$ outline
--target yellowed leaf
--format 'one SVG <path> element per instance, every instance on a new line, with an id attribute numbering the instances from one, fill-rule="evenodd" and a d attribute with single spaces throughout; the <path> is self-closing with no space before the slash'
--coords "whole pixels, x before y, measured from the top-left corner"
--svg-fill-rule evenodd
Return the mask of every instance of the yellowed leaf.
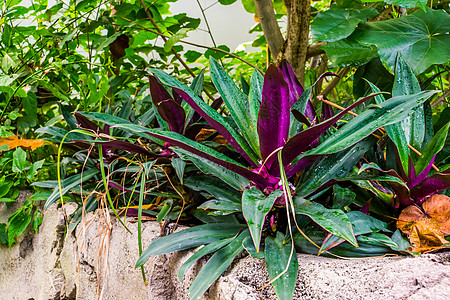
<path id="1" fill-rule="evenodd" d="M 8 149 L 11 150 L 17 147 L 21 147 L 27 149 L 34 150 L 44 145 L 44 141 L 41 139 L 20 139 L 16 136 L 15 135 L 4 138 L 0 138 L 0 146 L 6 145 L 10 148 Z"/>

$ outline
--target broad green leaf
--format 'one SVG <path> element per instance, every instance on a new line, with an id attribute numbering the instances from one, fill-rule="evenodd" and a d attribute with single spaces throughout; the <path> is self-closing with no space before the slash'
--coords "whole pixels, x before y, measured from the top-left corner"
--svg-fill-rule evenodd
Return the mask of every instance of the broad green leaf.
<path id="1" fill-rule="evenodd" d="M 278 276 L 287 268 L 287 271 L 280 277 L 272 283 L 279 300 L 292 300 L 298 273 L 298 261 L 295 249 L 292 249 L 293 246 L 291 241 L 286 241 L 281 233 L 277 232 L 276 238 L 268 237 L 265 240 L 265 259 L 269 278 L 272 280 Z"/>
<path id="2" fill-rule="evenodd" d="M 378 15 L 378 12 L 373 8 L 366 8 L 361 10 L 353 9 L 331 9 L 324 11 L 320 11 L 311 24 L 311 31 L 313 40 L 318 41 L 334 42 L 350 36 L 357 27 L 359 23 L 365 23 L 368 18 L 372 18 Z"/>
<path id="3" fill-rule="evenodd" d="M 246 230 L 243 232 L 227 245 L 215 253 L 208 261 L 200 271 L 190 287 L 188 291 L 191 299 L 198 299 L 231 264 L 237 255 L 239 255 L 244 249 L 242 245 L 243 239 L 247 237 L 249 234 L 248 230 Z"/>
<path id="4" fill-rule="evenodd" d="M 167 40 L 164 45 L 164 51 L 166 52 L 170 52 L 173 46 L 177 43 L 183 38 L 187 37 L 187 33 L 193 29 L 190 28 L 182 28 L 176 33 L 170 36 Z"/>
<path id="5" fill-rule="evenodd" d="M 405 59 L 411 66 L 415 74 L 420 74 L 433 64 L 441 64 L 450 61 L 450 51 L 447 50 L 450 43 L 450 17 L 444 10 L 433 10 L 427 7 L 427 11 L 419 10 L 410 15 L 384 21 L 368 23 L 359 26 L 355 33 L 354 37 L 358 42 L 369 45 L 374 44 L 377 46 L 379 55 L 381 59 L 391 70 L 394 69 L 397 53 L 401 52 Z"/>
<path id="6" fill-rule="evenodd" d="M 3 175 L 0 179 L 0 198 L 5 197 L 3 196 L 7 195 L 14 183 L 14 181 L 6 180 L 6 177 L 4 176 Z"/>
<path id="7" fill-rule="evenodd" d="M 396 248 L 399 246 L 384 234 L 380 233 L 372 233 L 368 235 L 364 235 L 359 237 L 359 241 L 369 244 L 374 245 L 387 246 L 392 248 Z"/>
<path id="8" fill-rule="evenodd" d="M 17 147 L 13 154 L 13 160 L 12 171 L 15 173 L 21 173 L 23 172 L 25 168 L 29 166 L 29 164 L 26 159 L 27 159 L 27 155 L 26 153 L 21 147 Z"/>
<path id="9" fill-rule="evenodd" d="M 331 42 L 321 47 L 326 53 L 328 58 L 335 64 L 339 66 L 358 66 L 363 65 L 369 62 L 378 56 L 377 49 L 375 46 L 371 45 L 367 46 L 361 44 L 350 38 L 346 38 L 335 42 Z"/>
<path id="10" fill-rule="evenodd" d="M 217 178 L 211 176 L 205 175 L 192 175 L 187 177 L 184 183 L 184 185 L 194 190 L 199 191 L 205 191 L 207 192 L 217 199 L 220 200 L 232 201 L 239 204 L 241 203 L 241 192 L 233 189 L 222 181 Z"/>
<path id="11" fill-rule="evenodd" d="M 15 238 L 23 233 L 30 223 L 32 219 L 31 212 L 29 209 L 25 209 L 25 207 L 21 207 L 18 211 L 8 218 L 9 225 L 8 228 L 8 242 L 9 248 L 15 242 Z"/>
<path id="12" fill-rule="evenodd" d="M 323 228 L 329 232 L 348 241 L 357 248 L 358 245 L 353 232 L 352 226 L 346 214 L 342 211 L 338 209 L 328 209 L 320 204 L 316 203 L 306 200 L 301 197 L 294 197 L 294 205 L 296 214 L 300 214 L 305 215 L 309 217 L 316 223 Z"/>
<path id="13" fill-rule="evenodd" d="M 61 185 L 62 189 L 61 193 L 64 195 L 69 191 L 82 183 L 87 181 L 91 178 L 100 173 L 100 171 L 96 168 L 91 168 L 86 171 L 82 171 L 81 173 L 74 175 L 61 181 Z M 57 185 L 50 196 L 47 200 L 44 206 L 44 209 L 48 209 L 52 204 L 60 198 L 59 186 Z"/>
<path id="14" fill-rule="evenodd" d="M 401 53 L 399 53 L 396 61 L 394 83 L 392 93 L 393 97 L 400 96 L 417 94 L 422 90 L 412 70 L 403 57 Z M 425 120 L 423 106 L 421 106 L 410 116 L 400 121 L 406 138 L 407 143 L 417 149 L 421 149 L 425 133 Z"/>
<path id="15" fill-rule="evenodd" d="M 449 122 L 439 130 L 433 138 L 428 144 L 423 152 L 421 156 L 415 165 L 415 170 L 417 175 L 424 171 L 431 161 L 432 158 L 438 153 L 439 153 L 444 146 L 448 133 L 450 126 L 450 122 Z"/>
<path id="16" fill-rule="evenodd" d="M 297 195 L 302 196 L 307 196 L 321 187 L 331 180 L 338 179 L 347 175 L 351 171 L 353 167 L 369 149 L 373 146 L 376 141 L 374 138 L 368 138 L 349 149 L 324 157 L 315 163 L 305 172 L 303 174 L 297 188 Z"/>
<path id="17" fill-rule="evenodd" d="M 427 4 L 427 0 L 385 0 L 384 2 L 387 4 L 396 5 L 406 8 L 414 8 L 419 7 L 425 10 Z"/>
<path id="18" fill-rule="evenodd" d="M 256 129 L 252 123 L 250 116 L 249 104 L 246 95 L 239 89 L 231 78 L 215 59 L 211 58 L 210 60 L 211 78 L 221 96 L 233 119 L 245 137 L 245 138 L 255 153 L 259 153 L 259 144 L 257 141 Z"/>
<path id="19" fill-rule="evenodd" d="M 178 270 L 177 272 L 177 276 L 180 281 L 182 281 L 184 275 L 189 268 L 197 261 L 204 256 L 211 253 L 216 251 L 227 245 L 235 239 L 235 237 L 224 239 L 223 239 L 209 244 L 202 247 L 198 250 L 184 262 Z"/>
<path id="20" fill-rule="evenodd" d="M 374 132 L 378 128 L 395 123 L 407 117 L 420 106 L 437 91 L 424 91 L 414 95 L 394 97 L 382 103 L 378 106 L 374 106 L 365 110 L 364 112 L 351 120 L 330 137 L 317 147 L 304 153 L 299 157 L 304 157 L 308 155 L 323 154 L 330 154 L 347 148 Z"/>
<path id="21" fill-rule="evenodd" d="M 243 194 L 242 199 L 242 211 L 245 219 L 247 223 L 257 252 L 259 252 L 259 250 L 261 239 L 261 235 L 264 223 L 266 217 L 273 205 L 276 199 L 283 194 L 283 191 L 279 190 L 273 192 L 267 196 L 261 191 L 256 187 L 251 187 L 250 189 L 246 189 Z"/>
<path id="22" fill-rule="evenodd" d="M 136 267 L 140 267 L 147 261 L 150 256 L 164 254 L 187 249 L 207 244 L 235 236 L 240 230 L 247 226 L 241 224 L 219 223 L 208 224 L 200 225 L 177 232 L 154 240 L 142 254 L 136 263 Z"/>
<path id="23" fill-rule="evenodd" d="M 396 145 L 400 160 L 404 170 L 408 173 L 409 166 L 408 162 L 409 156 L 410 151 L 407 145 L 408 145 L 405 134 L 402 127 L 401 122 L 398 122 L 384 127 L 389 137 L 394 143 Z M 375 97 L 375 101 L 378 105 L 386 101 L 383 95 L 377 95 Z M 366 82 L 371 86 L 372 92 L 377 93 L 381 90 L 369 81 Z"/>

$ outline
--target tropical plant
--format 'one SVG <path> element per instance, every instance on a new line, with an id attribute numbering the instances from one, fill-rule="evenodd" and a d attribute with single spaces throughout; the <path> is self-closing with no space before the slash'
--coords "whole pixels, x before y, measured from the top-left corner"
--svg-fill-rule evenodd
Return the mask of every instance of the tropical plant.
<path id="1" fill-rule="evenodd" d="M 324 134 L 350 110 L 375 95 L 362 98 L 342 112 L 319 123 L 309 99 L 312 87 L 305 92 L 288 64 L 283 64 L 282 69 L 272 66 L 267 70 L 264 80 L 257 70 L 253 72 L 248 96 L 238 88 L 217 61 L 211 58 L 211 77 L 221 95 L 231 117 L 225 118 L 207 104 L 190 88 L 160 70 L 151 70 L 165 84 L 171 87 L 173 96 L 154 77 L 150 77 L 152 94 L 161 116 L 163 110 L 173 111 L 172 117 L 167 117 L 170 131 L 156 130 L 129 123 L 122 124 L 94 113 L 84 115 L 115 128 L 130 132 L 142 138 L 162 140 L 167 148 L 184 160 L 191 161 L 204 173 L 214 175 L 227 185 L 217 184 L 217 179 L 193 178 L 184 182 L 188 187 L 209 193 L 217 198 L 201 204 L 198 208 L 210 210 L 215 216 L 224 216 L 236 213 L 244 218 L 248 225 L 243 225 L 234 217 L 234 227 L 222 222 L 220 217 L 210 219 L 199 217 L 206 223 L 159 239 L 151 244 L 143 253 L 137 264 L 141 267 L 150 255 L 156 255 L 208 244 L 181 269 L 184 270 L 202 255 L 216 251 L 190 288 L 191 297 L 196 298 L 206 290 L 244 248 L 258 257 L 262 256 L 261 243 L 265 235 L 265 255 L 272 261 L 277 257 L 282 260 L 269 266 L 272 281 L 283 275 L 283 279 L 274 285 L 278 295 L 292 295 L 293 287 L 291 282 L 288 289 L 278 287 L 283 280 L 291 281 L 284 271 L 293 274 L 296 267 L 292 243 L 288 242 L 293 233 L 288 228 L 295 225 L 288 220 L 298 215 L 306 215 L 334 235 L 358 246 L 348 216 L 340 209 L 328 209 L 318 203 L 303 199 L 316 189 L 301 188 L 303 183 L 297 183 L 296 190 L 288 180 L 320 158 L 339 159 L 333 166 L 345 175 L 373 144 L 373 139 L 364 139 L 378 128 L 394 123 L 399 118 L 404 118 L 436 92 L 423 92 L 413 95 L 395 97 L 377 106 L 369 106 L 367 110 L 325 138 Z M 183 115 L 180 104 L 173 100 L 181 98 L 226 139 L 235 152 L 239 154 L 237 161 L 201 143 L 196 142 L 182 135 L 186 122 L 174 115 Z M 287 211 L 288 221 L 283 221 L 282 211 Z M 273 228 L 278 234 L 270 234 L 269 228 Z M 233 187 L 237 192 L 228 192 Z M 322 119 L 327 115 L 325 109 Z"/>

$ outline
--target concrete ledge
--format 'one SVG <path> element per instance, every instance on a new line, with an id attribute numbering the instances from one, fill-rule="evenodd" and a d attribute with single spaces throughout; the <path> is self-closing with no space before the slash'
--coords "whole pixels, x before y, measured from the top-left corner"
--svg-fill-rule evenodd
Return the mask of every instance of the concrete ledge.
<path id="1" fill-rule="evenodd" d="M 134 265 L 138 257 L 137 223 L 125 222 L 132 234 L 128 233 L 118 222 L 108 223 L 109 215 L 103 214 L 99 211 L 86 215 L 84 226 L 78 226 L 75 232 L 64 235 L 65 218 L 61 208 L 55 205 L 45 212 L 44 221 L 37 236 L 31 231 L 20 237 L 12 248 L 0 246 L 0 291 L 1 299 L 95 299 L 101 295 L 102 299 L 147 299 L 164 300 L 189 299 L 187 290 L 204 261 L 197 262 L 186 274 L 182 283 L 175 276 L 179 267 L 193 252 L 189 251 L 156 257 L 151 257 L 145 266 L 148 285 L 144 286 L 140 269 L 135 269 Z M 450 253 L 411 257 L 378 258 L 359 260 L 340 260 L 299 254 L 299 277 L 293 299 L 448 299 L 450 294 Z M 230 299 L 276 299 L 272 286 L 259 290 L 268 280 L 264 261 L 247 256 L 235 261 L 232 266 L 202 298 L 215 300 Z M 144 222 L 142 236 L 144 248 L 160 234 L 160 225 L 154 222 Z M 12 213 L 0 203 L 0 221 L 4 221 L 5 215 Z M 74 206 L 70 204 L 66 206 L 67 214 L 74 210 Z"/>

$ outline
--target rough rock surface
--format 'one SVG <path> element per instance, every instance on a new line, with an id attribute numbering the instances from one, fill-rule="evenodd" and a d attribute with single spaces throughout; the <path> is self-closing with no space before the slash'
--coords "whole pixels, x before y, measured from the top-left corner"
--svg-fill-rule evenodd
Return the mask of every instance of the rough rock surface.
<path id="1" fill-rule="evenodd" d="M 61 208 L 55 205 L 45 212 L 44 221 L 37 236 L 31 230 L 17 239 L 17 243 L 11 248 L 0 246 L 0 299 L 78 299 L 82 300 L 95 299 L 100 295 L 105 299 L 145 299 L 166 300 L 189 299 L 187 290 L 204 261 L 193 266 L 187 273 L 181 283 L 175 275 L 179 267 L 192 253 L 190 251 L 150 258 L 144 268 L 148 284 L 144 285 L 140 269 L 135 269 L 134 265 L 138 257 L 137 223 L 125 222 L 132 234 L 130 234 L 116 221 L 109 222 L 109 216 L 101 213 L 89 214 L 85 217 L 85 226 L 79 225 L 74 232 L 65 234 L 65 219 Z M 378 258 L 359 260 L 340 260 L 299 254 L 299 277 L 293 299 L 449 299 L 450 291 L 450 252 L 414 258 L 410 257 Z M 249 257 L 244 257 L 234 262 L 232 266 L 207 293 L 203 298 L 216 300 L 233 299 L 276 299 L 272 286 L 259 290 L 268 280 L 266 269 L 263 261 Z M 160 235 L 160 225 L 154 222 L 144 222 L 142 228 L 142 238 L 144 247 Z M 4 222 L 12 210 L 7 210 L 4 204 L 0 204 L 0 222 Z M 66 204 L 66 213 L 73 211 L 74 207 Z"/>

